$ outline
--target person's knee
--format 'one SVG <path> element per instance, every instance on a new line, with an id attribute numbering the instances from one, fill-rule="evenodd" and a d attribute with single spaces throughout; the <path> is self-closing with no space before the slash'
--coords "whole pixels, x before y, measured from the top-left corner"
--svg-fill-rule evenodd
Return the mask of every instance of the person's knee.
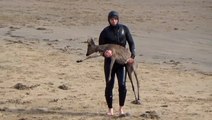
<path id="1" fill-rule="evenodd" d="M 119 88 L 119 92 L 124 92 L 125 94 L 127 90 L 125 85 L 120 85 Z"/>
<path id="2" fill-rule="evenodd" d="M 106 85 L 105 92 L 105 94 L 112 94 L 113 89 L 113 85 Z"/>

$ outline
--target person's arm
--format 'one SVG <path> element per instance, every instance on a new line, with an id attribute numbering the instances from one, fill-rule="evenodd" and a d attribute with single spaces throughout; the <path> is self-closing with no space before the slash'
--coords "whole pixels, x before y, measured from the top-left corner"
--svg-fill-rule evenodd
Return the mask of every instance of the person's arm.
<path id="1" fill-rule="evenodd" d="M 99 45 L 105 44 L 104 37 L 104 30 L 100 33 L 99 40 Z"/>
<path id="2" fill-rule="evenodd" d="M 105 34 L 104 30 L 100 33 L 99 40 L 99 45 L 107 44 L 105 42 L 104 36 L 105 38 L 105 36 L 104 32 Z M 111 57 L 112 55 L 112 51 L 110 50 L 106 50 L 105 52 L 101 53 L 100 54 L 105 57 Z"/>
<path id="3" fill-rule="evenodd" d="M 131 54 L 131 58 L 133 58 L 134 60 L 135 56 L 135 46 L 134 41 L 128 28 L 128 27 L 125 26 L 126 36 L 127 41 L 129 45 L 129 47 Z"/>

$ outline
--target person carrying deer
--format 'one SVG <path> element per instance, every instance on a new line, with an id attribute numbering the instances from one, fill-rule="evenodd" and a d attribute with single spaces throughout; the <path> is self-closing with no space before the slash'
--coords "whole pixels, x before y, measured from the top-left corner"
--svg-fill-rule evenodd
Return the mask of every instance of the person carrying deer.
<path id="1" fill-rule="evenodd" d="M 111 50 L 106 50 L 103 54 L 104 58 L 105 56 L 104 65 L 104 70 L 106 83 L 105 92 L 105 98 L 107 103 L 108 109 L 108 113 L 106 114 L 110 116 L 114 115 L 113 106 L 113 91 L 115 76 L 116 74 L 118 82 L 119 98 L 119 104 L 120 108 L 119 109 L 119 113 L 120 115 L 124 115 L 125 113 L 123 109 L 124 107 L 127 90 L 126 87 L 126 70 L 125 65 L 119 64 L 115 62 L 113 68 L 112 67 L 111 77 L 109 77 L 110 65 L 111 60 L 110 58 L 112 55 L 113 54 Z M 108 15 L 108 18 L 109 26 L 105 27 L 100 34 L 99 39 L 99 45 L 108 44 L 115 44 L 120 45 L 124 47 L 126 47 L 127 42 L 128 43 L 131 54 L 131 59 L 130 57 L 127 61 L 127 64 L 133 64 L 135 56 L 135 46 L 134 41 L 129 30 L 127 26 L 119 23 L 119 16 L 118 12 L 114 11 L 110 11 Z M 110 80 L 107 78 L 111 78 Z"/>

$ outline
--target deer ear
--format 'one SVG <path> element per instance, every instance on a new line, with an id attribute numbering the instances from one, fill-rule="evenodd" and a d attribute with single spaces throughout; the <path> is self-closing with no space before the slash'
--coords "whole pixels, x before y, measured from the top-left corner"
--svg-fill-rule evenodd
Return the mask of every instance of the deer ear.
<path id="1" fill-rule="evenodd" d="M 91 45 L 95 45 L 94 40 L 93 38 L 92 38 L 88 40 L 88 43 Z"/>
<path id="2" fill-rule="evenodd" d="M 87 43 L 91 43 L 92 38 L 91 38 L 87 40 Z"/>
<path id="3" fill-rule="evenodd" d="M 92 38 L 91 38 L 91 43 L 95 44 L 94 43 L 94 39 Z"/>

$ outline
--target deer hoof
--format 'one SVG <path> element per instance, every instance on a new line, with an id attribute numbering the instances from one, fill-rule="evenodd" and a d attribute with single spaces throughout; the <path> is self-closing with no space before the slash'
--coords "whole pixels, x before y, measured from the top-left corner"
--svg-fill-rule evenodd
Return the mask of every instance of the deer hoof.
<path id="1" fill-rule="evenodd" d="M 140 105 L 141 103 L 141 101 L 139 100 L 135 100 L 131 102 L 134 104 Z"/>

